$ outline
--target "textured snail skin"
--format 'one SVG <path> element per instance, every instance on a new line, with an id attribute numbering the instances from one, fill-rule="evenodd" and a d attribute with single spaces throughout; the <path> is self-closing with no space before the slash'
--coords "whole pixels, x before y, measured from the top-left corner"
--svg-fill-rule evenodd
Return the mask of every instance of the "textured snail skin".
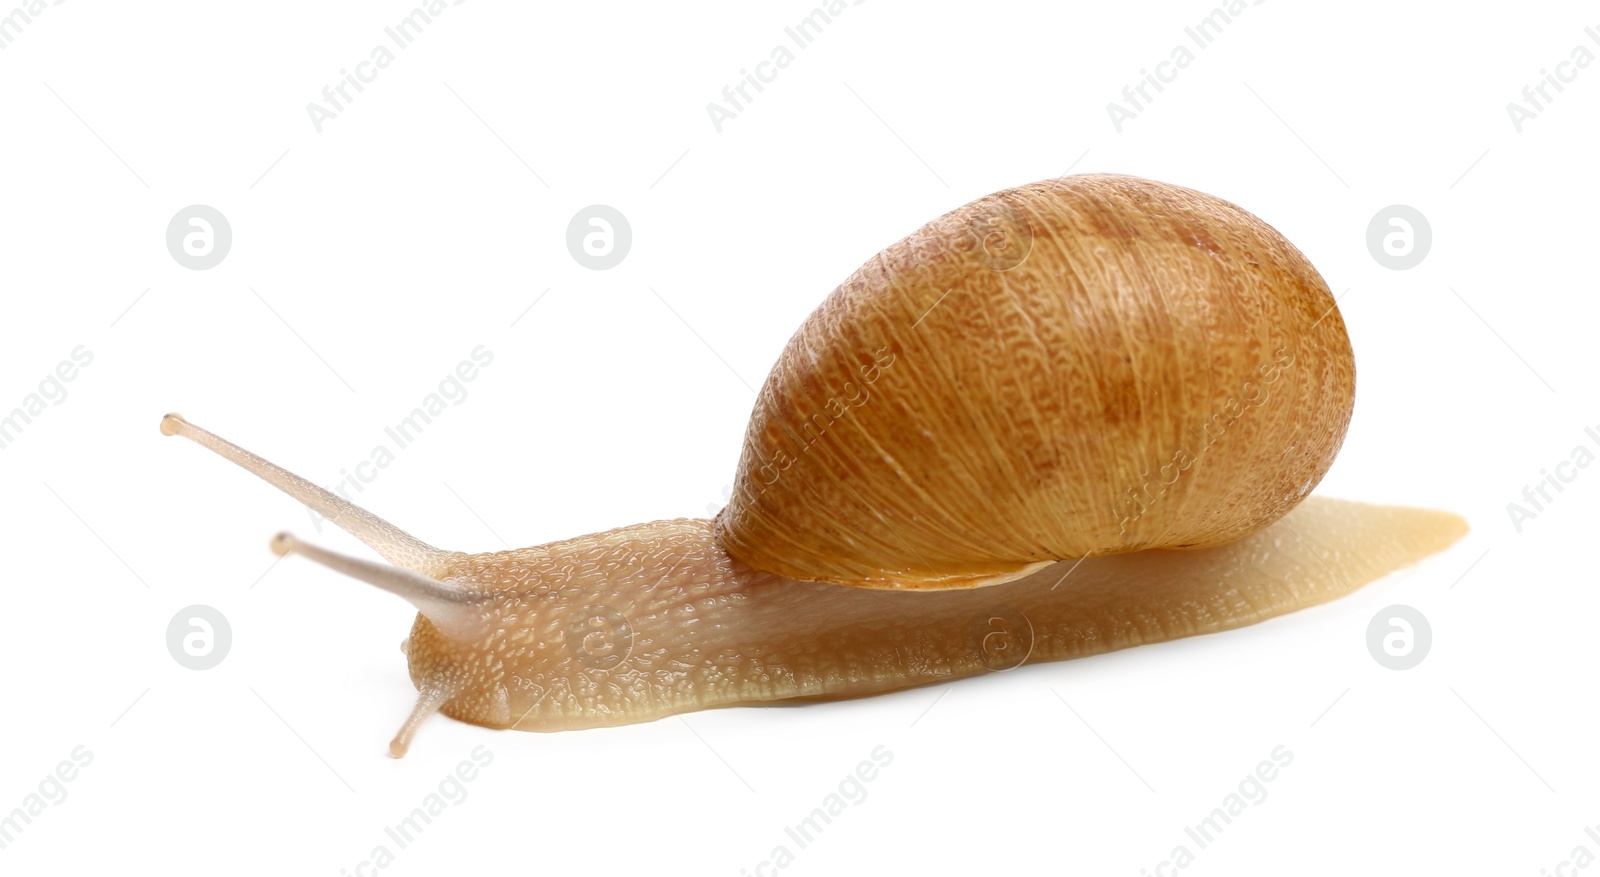
<path id="1" fill-rule="evenodd" d="M 901 593 L 785 579 L 750 569 L 721 551 L 706 520 L 661 521 L 539 547 L 459 558 L 452 573 L 481 582 L 495 582 L 502 595 L 480 609 L 484 640 L 455 645 L 420 614 L 410 636 L 411 674 L 419 690 L 447 677 L 474 694 L 453 699 L 442 712 L 479 725 L 549 731 L 631 723 L 709 707 L 791 699 L 862 696 L 1044 661 L 1088 656 L 1136 645 L 1225 630 L 1329 600 L 1456 541 L 1467 529 L 1461 518 L 1445 512 L 1373 505 L 1313 497 L 1270 527 L 1223 546 L 1191 551 L 1148 551 L 1062 562 L 1000 587 Z"/>
<path id="2" fill-rule="evenodd" d="M 271 543 L 405 597 L 420 611 L 403 649 L 420 698 L 389 749 L 402 756 L 420 725 L 436 711 L 478 725 L 547 731 L 631 723 L 717 705 L 857 696 L 1237 627 L 1331 599 L 1452 544 L 1467 526 L 1451 513 L 1308 497 L 1341 445 L 1353 405 L 1354 362 L 1342 320 L 1323 279 L 1283 236 L 1241 208 L 1199 192 L 1131 177 L 1083 175 L 1006 190 L 955 210 L 880 253 L 838 287 L 790 340 L 756 401 L 730 505 L 714 520 L 660 521 L 531 548 L 475 555 L 436 549 L 339 497 L 171 413 L 161 431 L 193 440 L 260 476 L 367 543 L 391 565 L 338 555 L 281 534 Z"/>

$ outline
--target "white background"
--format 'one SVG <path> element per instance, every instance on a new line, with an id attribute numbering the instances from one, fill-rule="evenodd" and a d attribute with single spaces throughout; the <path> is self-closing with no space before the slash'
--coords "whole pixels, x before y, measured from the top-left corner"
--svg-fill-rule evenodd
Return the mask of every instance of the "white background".
<path id="1" fill-rule="evenodd" d="M 1597 428 L 1594 256 L 1600 63 L 1586 69 L 1518 134 L 1505 107 L 1600 28 L 1600 14 L 1578 2 L 1476 11 L 1386 2 L 1251 5 L 1119 134 L 1105 109 L 1213 8 L 1209 0 L 1133 4 L 865 3 L 848 7 L 719 134 L 705 107 L 772 50 L 812 4 L 519 4 L 473 0 L 448 8 L 319 134 L 305 110 L 412 8 L 406 3 L 67 3 L 47 7 L 0 52 L 0 410 L 19 404 L 79 344 L 94 360 L 0 456 L 5 547 L 0 813 L 18 805 L 79 744 L 95 759 L 0 855 L 0 872 L 30 875 L 153 860 L 174 873 L 355 873 L 384 835 L 480 744 L 494 761 L 383 874 L 602 871 L 765 875 L 775 845 L 796 853 L 785 874 L 997 871 L 1152 875 L 1180 842 L 1196 854 L 1184 873 L 1554 873 L 1600 820 L 1593 740 L 1598 466 L 1590 466 L 1518 533 L 1506 508 Z M 1355 420 L 1322 494 L 1454 509 L 1473 532 L 1449 551 L 1336 602 L 1242 630 L 828 706 L 724 710 L 616 729 L 540 735 L 431 720 L 402 761 L 385 746 L 415 697 L 396 647 L 414 615 L 404 603 L 296 559 L 274 566 L 266 541 L 280 528 L 371 556 L 256 479 L 156 428 L 171 409 L 323 484 L 333 484 L 479 344 L 495 361 L 359 498 L 432 544 L 469 551 L 528 545 L 721 505 L 754 392 L 791 332 L 832 287 L 883 246 L 969 199 L 1071 170 L 1134 173 L 1215 193 L 1259 214 L 1301 247 L 1340 298 L 1360 369 Z M 620 267 L 590 272 L 568 255 L 564 230 L 577 209 L 612 204 L 630 219 L 635 244 Z M 1384 670 L 1365 648 L 1367 621 L 1395 602 L 1416 607 L 1432 621 L 1433 650 L 1416 670 Z M 235 244 L 218 268 L 191 272 L 167 254 L 165 226 L 189 204 L 211 204 L 231 220 Z M 164 644 L 168 619 L 197 602 L 231 619 L 233 651 L 209 672 L 180 668 Z M 1366 249 L 1368 220 L 1396 202 L 1427 215 L 1435 242 L 1418 268 L 1388 271 Z M 1295 758 L 1214 844 L 1200 851 L 1184 835 L 1280 744 Z M 880 744 L 894 762 L 805 850 L 784 835 Z"/>

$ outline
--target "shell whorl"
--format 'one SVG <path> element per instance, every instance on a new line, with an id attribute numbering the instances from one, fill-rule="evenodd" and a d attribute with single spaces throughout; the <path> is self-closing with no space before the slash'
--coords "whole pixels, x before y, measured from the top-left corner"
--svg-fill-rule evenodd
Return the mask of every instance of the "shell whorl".
<path id="1" fill-rule="evenodd" d="M 841 284 L 796 331 L 763 386 L 750 421 L 730 503 L 716 519 L 716 537 L 732 557 L 754 568 L 795 579 L 884 588 L 972 587 L 1012 580 L 1053 560 L 1155 548 L 1201 547 L 1232 541 L 1282 518 L 1322 478 L 1343 440 L 1354 402 L 1354 362 L 1346 330 L 1329 288 L 1306 258 L 1270 225 L 1229 202 L 1185 188 L 1127 176 L 1078 175 L 1001 191 L 948 213 L 877 254 Z"/>

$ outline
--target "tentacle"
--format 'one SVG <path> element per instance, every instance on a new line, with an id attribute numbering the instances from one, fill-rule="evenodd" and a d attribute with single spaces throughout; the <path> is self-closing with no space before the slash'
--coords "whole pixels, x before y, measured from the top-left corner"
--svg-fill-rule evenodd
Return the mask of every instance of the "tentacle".
<path id="1" fill-rule="evenodd" d="M 169 413 L 161 421 L 161 432 L 166 435 L 179 435 L 200 444 L 261 478 L 301 502 L 368 545 L 393 564 L 427 575 L 438 575 L 443 573 L 453 553 L 436 548 L 412 536 L 368 511 L 186 420 L 176 413 Z"/>
<path id="2" fill-rule="evenodd" d="M 272 539 L 271 550 L 280 557 L 292 553 L 302 555 L 315 562 L 404 598 L 413 605 L 446 636 L 454 640 L 470 641 L 487 633 L 482 605 L 493 596 L 462 581 L 437 580 L 406 569 L 356 558 L 300 541 L 288 533 L 280 533 Z"/>
<path id="3" fill-rule="evenodd" d="M 390 752 L 393 757 L 400 758 L 406 754 L 418 728 L 457 693 L 451 688 L 435 681 L 423 685 L 419 692 L 419 697 L 413 709 L 390 743 Z"/>

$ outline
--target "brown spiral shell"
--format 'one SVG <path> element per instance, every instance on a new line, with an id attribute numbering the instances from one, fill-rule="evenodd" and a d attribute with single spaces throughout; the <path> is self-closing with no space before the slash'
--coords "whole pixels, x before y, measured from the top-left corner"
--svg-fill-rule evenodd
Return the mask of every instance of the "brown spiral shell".
<path id="1" fill-rule="evenodd" d="M 1229 202 L 1189 189 L 1128 176 L 1077 175 L 1001 191 L 948 213 L 880 252 L 842 283 L 809 317 L 786 346 L 759 394 L 747 431 L 731 501 L 716 520 L 716 536 L 735 561 L 789 578 L 879 588 L 967 588 L 1009 581 L 1054 560 L 1155 548 L 1189 548 L 1227 543 L 1276 521 L 1306 496 L 1327 470 L 1345 436 L 1354 400 L 1354 362 L 1346 330 L 1328 287 L 1307 259 L 1273 227 Z"/>

